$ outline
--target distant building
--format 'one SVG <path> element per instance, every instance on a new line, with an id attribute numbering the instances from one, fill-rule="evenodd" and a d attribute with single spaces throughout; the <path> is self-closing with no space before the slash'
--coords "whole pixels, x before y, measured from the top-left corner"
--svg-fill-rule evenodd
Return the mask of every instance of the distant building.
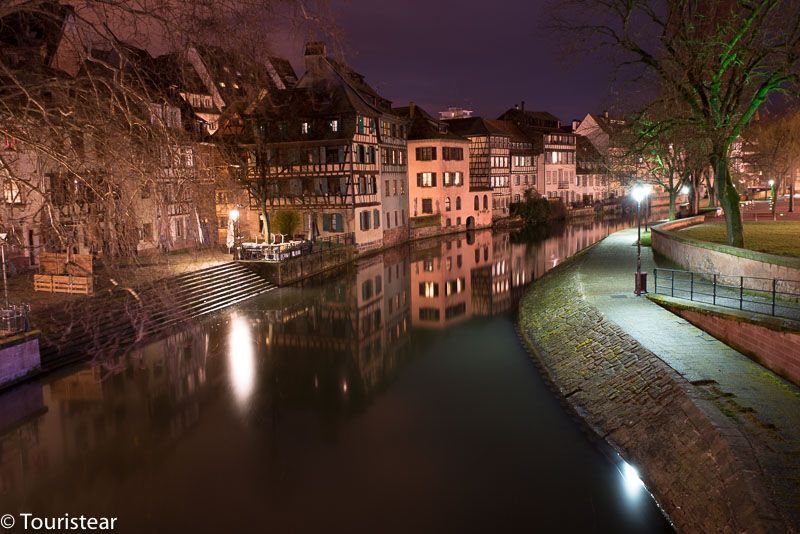
<path id="1" fill-rule="evenodd" d="M 563 128 L 558 118 L 547 112 L 526 111 L 523 103 L 508 110 L 501 115 L 500 119 L 512 122 L 524 133 L 530 137 L 541 140 L 543 154 L 538 171 L 543 180 L 539 182 L 541 186 L 537 188 L 539 193 L 550 198 L 560 198 L 567 204 L 583 201 L 578 190 L 576 178 L 576 138 L 569 128 Z"/>
<path id="2" fill-rule="evenodd" d="M 469 139 L 470 143 L 469 157 L 470 167 L 470 191 L 474 192 L 491 191 L 492 220 L 496 220 L 508 217 L 511 200 L 510 185 L 510 142 L 511 136 L 497 121 L 476 117 L 446 120 L 449 128 L 456 134 Z"/>
<path id="3" fill-rule="evenodd" d="M 327 56 L 325 44 L 314 42 L 305 46 L 306 71 L 294 86 L 262 100 L 247 118 L 248 130 L 253 136 L 248 145 L 251 152 L 248 173 L 249 180 L 266 180 L 269 185 L 267 203 L 269 211 L 298 210 L 303 216 L 302 232 L 308 237 L 351 237 L 360 250 L 380 248 L 383 244 L 385 213 L 383 204 L 385 184 L 381 176 L 381 149 L 399 148 L 399 142 L 404 136 L 403 125 L 391 117 L 391 104 L 367 84 L 362 76 L 343 64 Z M 381 120 L 400 129 L 393 141 L 381 138 Z M 402 165 L 393 165 L 392 180 L 400 180 Z M 397 207 L 390 203 L 392 227 Z M 398 226 L 402 224 L 402 208 L 399 209 Z"/>
<path id="4" fill-rule="evenodd" d="M 409 107 L 395 109 L 396 113 L 408 119 L 410 126 L 408 140 L 409 204 L 412 232 L 424 233 L 423 228 L 435 227 L 445 231 L 452 231 L 491 226 L 491 214 L 489 206 L 491 192 L 487 189 L 473 190 L 470 186 L 471 174 L 470 140 L 452 133 L 448 122 L 436 120 L 423 110 L 412 103 Z"/>

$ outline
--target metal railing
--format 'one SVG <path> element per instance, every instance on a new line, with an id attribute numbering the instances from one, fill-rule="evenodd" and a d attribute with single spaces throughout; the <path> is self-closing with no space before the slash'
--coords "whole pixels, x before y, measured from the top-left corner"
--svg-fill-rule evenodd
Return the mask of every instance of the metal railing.
<path id="1" fill-rule="evenodd" d="M 800 316 L 800 281 L 703 273 L 689 271 L 657 268 L 654 272 L 654 293 L 722 307 L 798 320 Z"/>
<path id="2" fill-rule="evenodd" d="M 29 315 L 30 307 L 24 304 L 22 305 L 9 305 L 6 307 L 0 307 L 0 336 L 6 336 L 29 331 L 30 329 Z"/>

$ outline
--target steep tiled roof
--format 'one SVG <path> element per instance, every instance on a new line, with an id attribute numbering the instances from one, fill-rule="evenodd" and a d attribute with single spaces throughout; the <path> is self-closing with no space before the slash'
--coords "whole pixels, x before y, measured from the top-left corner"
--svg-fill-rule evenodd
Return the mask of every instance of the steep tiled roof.
<path id="1" fill-rule="evenodd" d="M 408 140 L 435 139 L 446 139 L 467 142 L 467 139 L 452 132 L 447 122 L 439 120 L 433 117 L 423 109 L 417 106 L 407 106 L 392 109 L 394 113 L 410 120 L 408 136 Z"/>

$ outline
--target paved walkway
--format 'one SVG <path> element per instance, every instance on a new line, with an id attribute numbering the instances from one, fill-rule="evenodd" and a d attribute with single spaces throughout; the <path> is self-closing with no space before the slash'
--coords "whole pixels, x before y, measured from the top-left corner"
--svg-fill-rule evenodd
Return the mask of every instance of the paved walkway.
<path id="1" fill-rule="evenodd" d="M 786 381 L 682 319 L 643 297 L 634 297 L 633 291 L 636 256 L 636 229 L 615 233 L 588 251 L 579 261 L 577 268 L 582 290 L 588 303 L 689 381 L 705 391 L 707 397 L 726 415 L 733 420 L 757 453 L 762 468 L 774 480 L 777 499 L 791 510 L 790 515 L 800 520 L 800 443 L 800 389 Z M 670 265 L 654 262 L 651 248 L 642 248 L 642 268 L 652 274 L 653 267 L 674 267 Z"/>

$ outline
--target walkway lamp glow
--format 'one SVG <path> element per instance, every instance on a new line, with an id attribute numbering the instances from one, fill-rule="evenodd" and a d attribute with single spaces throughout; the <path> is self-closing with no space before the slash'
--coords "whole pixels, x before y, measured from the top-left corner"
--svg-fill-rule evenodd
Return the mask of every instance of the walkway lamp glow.
<path id="1" fill-rule="evenodd" d="M 686 195 L 689 194 L 690 190 L 689 186 L 687 185 L 683 185 L 680 190 L 682 194 Z"/>
<path id="2" fill-rule="evenodd" d="M 650 194 L 650 187 L 644 184 L 637 184 L 631 189 L 631 194 L 637 205 L 637 261 L 635 277 L 635 295 L 640 296 L 642 292 L 647 292 L 646 287 L 646 273 L 641 273 L 641 203 Z"/>

